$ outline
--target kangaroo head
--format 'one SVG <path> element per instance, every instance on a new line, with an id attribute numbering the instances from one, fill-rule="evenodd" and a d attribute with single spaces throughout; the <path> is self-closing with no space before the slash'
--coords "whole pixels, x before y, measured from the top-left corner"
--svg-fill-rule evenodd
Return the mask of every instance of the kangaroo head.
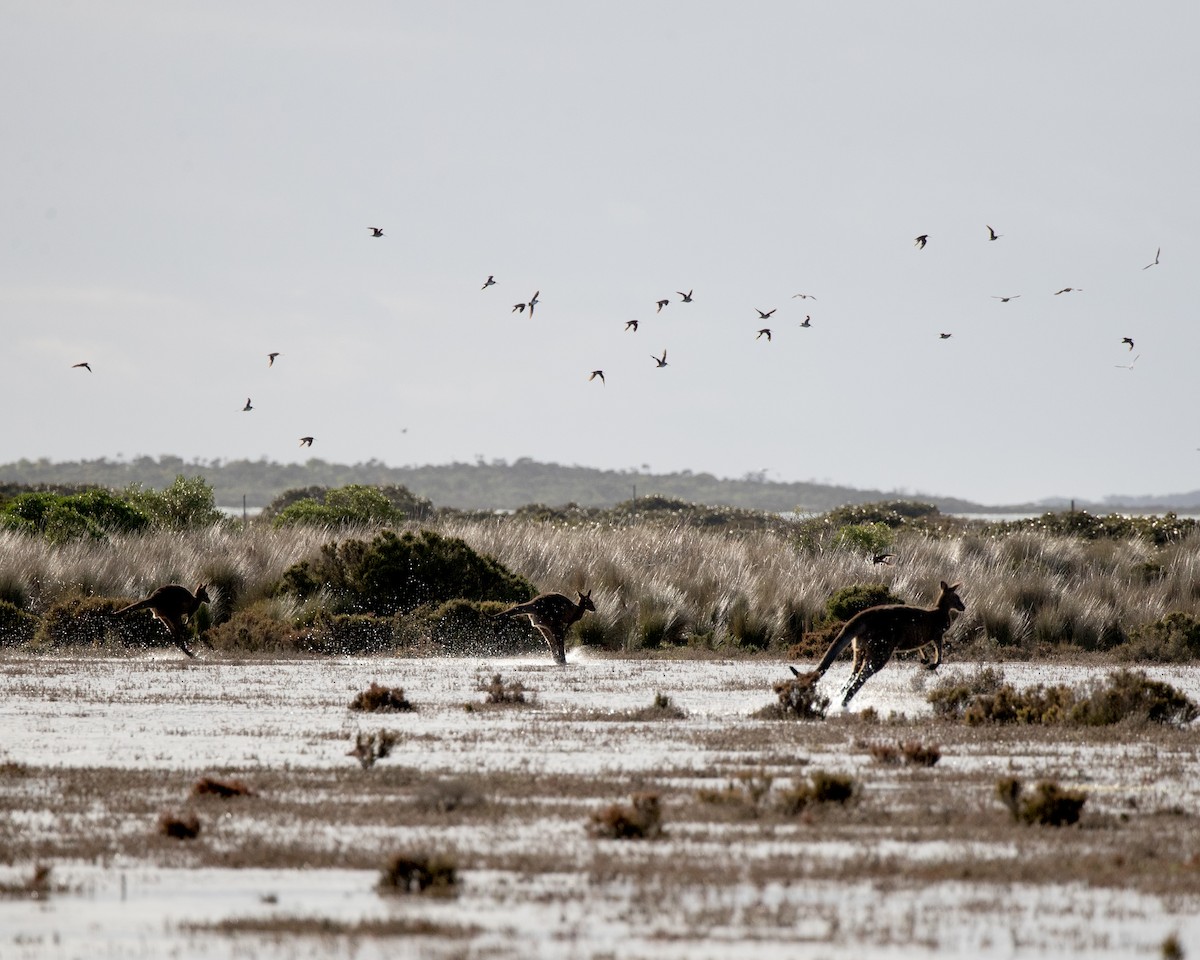
<path id="1" fill-rule="evenodd" d="M 194 595 L 197 601 L 203 603 L 209 603 L 210 599 L 206 589 L 207 585 L 202 583 L 197 587 Z"/>
<path id="2" fill-rule="evenodd" d="M 940 585 L 942 593 L 939 599 L 939 606 L 952 610 L 961 611 L 965 611 L 965 605 L 958 595 L 957 590 L 962 586 L 961 582 L 953 584 L 948 584 L 944 581 L 940 581 Z"/>
<path id="3" fill-rule="evenodd" d="M 596 609 L 592 600 L 591 599 L 591 592 L 590 590 L 585 594 L 579 591 L 579 605 L 582 610 L 587 611 L 595 611 Z"/>

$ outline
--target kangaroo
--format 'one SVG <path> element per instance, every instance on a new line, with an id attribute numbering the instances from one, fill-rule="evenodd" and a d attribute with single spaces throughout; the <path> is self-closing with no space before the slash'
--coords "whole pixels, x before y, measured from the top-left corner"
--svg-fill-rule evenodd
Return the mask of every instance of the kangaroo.
<path id="1" fill-rule="evenodd" d="M 527 616 L 534 627 L 543 635 L 557 664 L 565 665 L 565 635 L 570 626 L 582 618 L 585 612 L 595 610 L 590 591 L 585 594 L 580 591 L 578 603 L 572 601 L 566 596 L 556 593 L 542 594 L 525 603 L 519 604 L 499 613 L 495 617 Z"/>
<path id="2" fill-rule="evenodd" d="M 790 668 L 796 677 L 811 684 L 819 680 L 847 645 L 853 644 L 854 657 L 851 677 L 842 692 L 842 706 L 846 707 L 851 699 L 866 681 L 886 664 L 894 652 L 920 651 L 924 661 L 925 655 L 924 647 L 932 644 L 935 649 L 933 661 L 925 664 L 927 669 L 934 670 L 941 664 L 943 650 L 943 636 L 951 624 L 951 611 L 965 611 L 965 605 L 956 592 L 962 583 L 950 585 L 941 580 L 941 592 L 935 608 L 914 607 L 901 604 L 881 605 L 861 611 L 848 621 L 830 646 L 816 669 L 808 674 L 802 674 L 794 668 Z"/>
<path id="3" fill-rule="evenodd" d="M 177 584 L 169 584 L 157 588 L 146 598 L 115 611 L 117 615 L 145 609 L 149 609 L 167 628 L 174 643 L 191 659 L 196 655 L 188 649 L 184 641 L 184 619 L 194 614 L 201 604 L 210 601 L 205 584 L 199 584 L 194 595 L 185 587 Z"/>

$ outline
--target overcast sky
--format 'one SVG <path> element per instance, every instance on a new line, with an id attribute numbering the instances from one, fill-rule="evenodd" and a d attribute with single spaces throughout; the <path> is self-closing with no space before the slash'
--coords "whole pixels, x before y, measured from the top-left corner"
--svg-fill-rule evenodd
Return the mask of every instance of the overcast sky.
<path id="1" fill-rule="evenodd" d="M 820 481 L 1001 503 L 1055 496 L 1166 493 L 1200 489 L 1200 334 L 1196 326 L 1200 7 L 1193 2 L 646 2 L 78 3 L 0 0 L 0 83 L 5 92 L 0 160 L 0 461 L 153 455 L 416 464 L 529 457 L 566 464 Z M 511 309 L 540 291 L 534 317 Z"/>

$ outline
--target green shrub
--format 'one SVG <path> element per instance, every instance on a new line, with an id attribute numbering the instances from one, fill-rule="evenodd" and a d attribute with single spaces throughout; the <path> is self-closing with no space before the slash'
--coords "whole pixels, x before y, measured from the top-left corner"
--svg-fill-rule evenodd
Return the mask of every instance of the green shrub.
<path id="1" fill-rule="evenodd" d="M 1126 721 L 1183 725 L 1195 720 L 1200 713 L 1195 703 L 1174 686 L 1150 679 L 1141 671 L 1118 670 L 1110 674 L 1105 681 L 1092 684 L 1086 697 L 1080 698 L 1071 711 L 1070 722 L 1089 726 L 1108 725 Z"/>
<path id="2" fill-rule="evenodd" d="M 272 522 L 275 527 L 295 525 L 348 526 L 356 525 L 397 524 L 404 520 L 404 514 L 377 487 L 353 484 L 344 487 L 327 490 L 320 499 L 307 497 L 294 502 L 280 510 L 274 517 Z"/>
<path id="3" fill-rule="evenodd" d="M 892 528 L 882 523 L 873 522 L 858 524 L 848 524 L 839 528 L 837 535 L 837 545 L 846 550 L 875 555 L 883 552 L 891 546 L 893 535 Z"/>
<path id="4" fill-rule="evenodd" d="M 109 533 L 135 533 L 151 525 L 147 515 L 108 490 L 95 489 L 76 494 L 65 495 L 43 492 L 21 494 L 11 500 L 0 517 L 6 527 L 46 538 L 54 544 L 89 538 L 98 539 Z"/>
<path id="5" fill-rule="evenodd" d="M 892 593 L 883 583 L 853 585 L 840 589 L 831 595 L 826 604 L 826 613 L 829 621 L 845 621 L 850 619 L 856 614 L 871 607 L 887 604 L 899 604 L 905 601 Z"/>
<path id="6" fill-rule="evenodd" d="M 146 490 L 137 485 L 129 487 L 124 494 L 129 503 L 147 516 L 155 528 L 181 530 L 212 526 L 222 521 L 225 517 L 216 507 L 212 487 L 200 476 L 188 478 L 178 474 L 174 481 L 161 491 Z"/>
<path id="7" fill-rule="evenodd" d="M 10 647 L 25 646 L 32 642 L 39 623 L 39 618 L 22 610 L 15 605 L 5 600 L 0 600 L 0 647 Z"/>
<path id="8" fill-rule="evenodd" d="M 1174 611 L 1156 621 L 1133 630 L 1127 643 L 1116 649 L 1116 655 L 1121 659 L 1133 662 L 1189 662 L 1200 656 L 1200 620 L 1190 614 Z"/>
<path id="9" fill-rule="evenodd" d="M 293 565 L 284 573 L 282 590 L 304 598 L 325 590 L 331 597 L 337 612 L 373 613 L 382 616 L 411 611 L 424 604 L 437 604 L 456 598 L 520 602 L 531 598 L 535 592 L 531 584 L 492 558 L 478 554 L 459 538 L 448 538 L 429 530 L 399 535 L 389 530 L 380 533 L 369 543 L 355 539 L 326 544 L 316 558 Z"/>

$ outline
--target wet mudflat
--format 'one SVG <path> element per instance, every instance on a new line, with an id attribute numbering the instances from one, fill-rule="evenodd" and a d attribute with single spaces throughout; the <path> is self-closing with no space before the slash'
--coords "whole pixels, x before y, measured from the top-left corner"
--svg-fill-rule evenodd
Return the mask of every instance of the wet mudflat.
<path id="1" fill-rule="evenodd" d="M 922 688 L 931 676 L 912 663 L 892 665 L 864 686 L 848 715 L 834 709 L 820 723 L 756 719 L 787 667 L 766 660 L 623 660 L 573 653 L 566 669 L 535 659 L 180 660 L 170 652 L 129 658 L 7 656 L 0 670 L 0 957 L 646 957 L 1153 956 L 1172 933 L 1187 950 L 1200 950 L 1200 739 L 1195 728 L 970 727 L 933 717 Z M 1030 785 L 1046 779 L 1088 794 L 1078 825 L 1062 828 L 1017 824 L 996 797 L 997 780 L 1015 776 Z M 400 852 L 452 861 L 458 882 L 434 893 L 382 896 L 376 888 L 385 861 Z M 612 805 L 629 805 L 634 795 L 657 795 L 662 834 L 652 839 L 599 839 L 589 827 Z M 1059 663 L 1002 667 L 1013 683 L 1084 683 L 1104 668 Z M 347 707 L 371 682 L 404 690 L 412 711 L 368 714 Z M 855 793 L 847 803 L 788 802 L 818 774 L 850 777 Z M 1200 700 L 1200 669 L 1172 668 L 1147 671 Z M 526 703 L 487 704 L 485 690 L 494 675 L 524 687 Z M 251 795 L 226 797 L 193 791 L 202 776 L 243 784 Z M 163 834 L 163 817 L 194 818 L 200 832 L 189 840 Z M 914 743 L 941 755 L 932 766 L 902 763 L 895 755 Z M 361 739 L 378 744 L 382 732 L 392 747 L 385 757 L 351 756 Z M 847 672 L 843 664 L 822 681 L 832 696 Z M 652 709 L 657 696 L 678 710 Z"/>

